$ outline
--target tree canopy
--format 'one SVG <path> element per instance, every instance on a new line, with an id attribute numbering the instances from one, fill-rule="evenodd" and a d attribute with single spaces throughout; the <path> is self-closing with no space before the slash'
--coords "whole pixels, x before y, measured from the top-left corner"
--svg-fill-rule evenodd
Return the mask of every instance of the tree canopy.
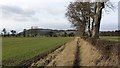
<path id="1" fill-rule="evenodd" d="M 82 36 L 86 36 L 95 38 L 99 38 L 100 23 L 101 21 L 102 15 L 102 11 L 105 7 L 105 4 L 108 4 L 106 5 L 110 7 L 113 5 L 108 5 L 109 0 L 108 2 L 108 0 L 102 1 L 104 0 L 98 0 L 101 2 L 82 2 L 79 0 L 77 0 L 73 2 L 69 2 L 71 3 L 68 5 L 66 14 L 65 14 L 67 18 L 73 25 L 74 26 L 75 26 L 78 32 L 78 35 L 82 37 Z"/>

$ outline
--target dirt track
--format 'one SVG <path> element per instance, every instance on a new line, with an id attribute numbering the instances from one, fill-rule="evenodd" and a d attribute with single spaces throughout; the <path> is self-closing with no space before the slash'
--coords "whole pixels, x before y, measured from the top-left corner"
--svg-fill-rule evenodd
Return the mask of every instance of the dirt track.
<path id="1" fill-rule="evenodd" d="M 62 46 L 56 50 L 45 57 L 41 59 L 37 62 L 32 64 L 31 66 L 45 66 L 43 67 L 50 66 L 116 66 L 120 65 L 118 63 L 118 55 L 113 54 L 111 55 L 112 54 L 107 55 L 107 58 L 106 55 L 103 55 L 102 52 L 106 52 L 106 50 L 104 50 L 104 46 L 101 50 L 103 49 L 104 51 L 101 52 L 99 48 L 98 50 L 97 47 L 96 47 L 84 40 L 77 37 L 77 39 L 76 37 L 73 41 L 69 42 L 66 44 Z M 103 54 L 107 54 L 109 53 L 105 53 Z M 115 48 L 112 49 L 115 50 Z M 113 52 L 116 53 L 116 52 L 118 51 Z"/>
<path id="2" fill-rule="evenodd" d="M 77 40 L 77 37 L 75 40 L 65 45 L 65 47 L 63 51 L 56 56 L 56 58 L 51 61 L 47 66 L 73 66 L 74 65 L 75 55 L 77 48 L 76 50 L 77 46 L 77 42 L 76 44 Z"/>
<path id="3" fill-rule="evenodd" d="M 78 38 L 75 38 L 73 41 L 69 42 L 66 44 L 62 46 L 50 54 L 45 57 L 41 59 L 37 62 L 32 64 L 31 66 L 45 66 L 43 67 L 48 66 L 73 66 L 74 64 L 75 59 L 76 61 L 75 56 L 76 58 L 77 44 Z"/>

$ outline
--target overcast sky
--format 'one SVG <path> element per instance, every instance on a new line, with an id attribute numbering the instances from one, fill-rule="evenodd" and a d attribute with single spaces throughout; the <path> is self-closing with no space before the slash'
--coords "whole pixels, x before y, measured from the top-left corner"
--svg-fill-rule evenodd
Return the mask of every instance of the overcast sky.
<path id="1" fill-rule="evenodd" d="M 68 7 L 69 2 L 74 1 L 72 0 L 0 0 L 0 31 L 4 28 L 6 28 L 8 31 L 12 29 L 19 31 L 21 31 L 25 28 L 28 29 L 32 27 L 30 26 L 35 26 L 40 28 L 44 28 L 59 29 L 72 29 L 71 25 L 65 17 L 66 7 L 67 5 Z M 109 14 L 103 12 L 103 15 L 101 23 L 101 30 L 104 31 L 110 30 L 114 30 L 118 29 L 118 10 L 116 9 L 114 11 L 110 11 Z M 118 1 L 120 0 L 112 0 L 113 4 L 117 5 L 116 6 L 117 8 Z"/>

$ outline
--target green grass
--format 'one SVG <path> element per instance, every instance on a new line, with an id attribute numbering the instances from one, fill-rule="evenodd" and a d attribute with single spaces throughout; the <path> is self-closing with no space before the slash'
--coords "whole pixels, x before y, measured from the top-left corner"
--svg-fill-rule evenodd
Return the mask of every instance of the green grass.
<path id="1" fill-rule="evenodd" d="M 120 41 L 120 36 L 100 36 L 100 39 L 108 40 L 113 41 Z"/>
<path id="2" fill-rule="evenodd" d="M 3 59 L 2 57 L 3 65 L 11 66 L 15 66 L 22 62 L 22 61 L 30 59 L 36 56 L 46 52 L 51 49 L 56 47 L 57 46 L 66 42 L 74 38 L 69 38 L 65 37 L 67 38 L 63 37 L 64 38 L 60 37 L 56 38 L 42 37 L 32 38 L 33 37 L 29 38 L 3 38 L 2 41 L 3 42 L 2 49 L 3 47 L 2 55 Z"/>

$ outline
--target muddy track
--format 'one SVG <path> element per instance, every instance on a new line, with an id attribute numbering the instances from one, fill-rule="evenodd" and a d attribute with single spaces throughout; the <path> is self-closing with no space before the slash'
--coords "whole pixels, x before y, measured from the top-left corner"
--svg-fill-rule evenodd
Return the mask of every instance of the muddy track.
<path id="1" fill-rule="evenodd" d="M 73 41 L 69 42 L 55 50 L 42 58 L 37 61 L 30 66 L 33 67 L 31 66 L 46 68 L 49 66 L 51 66 L 55 68 L 59 66 L 64 66 L 62 67 L 69 66 L 71 68 L 77 68 L 79 66 L 117 66 L 118 64 L 118 50 L 117 52 L 118 47 L 117 47 L 118 45 L 115 46 L 114 44 L 113 47 L 105 49 L 109 46 L 112 44 L 110 43 L 110 45 L 106 44 L 107 45 L 105 46 L 105 44 L 103 44 L 101 46 L 101 42 L 95 42 L 97 43 L 96 45 L 92 44 L 89 42 L 85 40 L 78 37 L 76 37 Z M 107 44 L 108 42 L 109 43 L 108 41 Z"/>
<path id="2" fill-rule="evenodd" d="M 76 60 L 75 57 L 76 59 L 77 45 L 77 40 L 79 39 L 75 38 L 74 40 L 67 44 L 65 46 L 64 50 L 56 56 L 56 58 L 51 61 L 47 66 L 72 66 L 70 67 L 74 66 L 74 61 Z"/>
<path id="3" fill-rule="evenodd" d="M 45 68 L 49 66 L 78 66 L 79 60 L 78 62 L 79 56 L 78 57 L 79 53 L 79 44 L 78 46 L 79 43 L 78 38 L 75 38 L 73 41 L 69 42 L 62 46 L 57 49 L 43 58 L 42 58 L 38 61 L 32 64 L 31 67 L 44 67 Z"/>

